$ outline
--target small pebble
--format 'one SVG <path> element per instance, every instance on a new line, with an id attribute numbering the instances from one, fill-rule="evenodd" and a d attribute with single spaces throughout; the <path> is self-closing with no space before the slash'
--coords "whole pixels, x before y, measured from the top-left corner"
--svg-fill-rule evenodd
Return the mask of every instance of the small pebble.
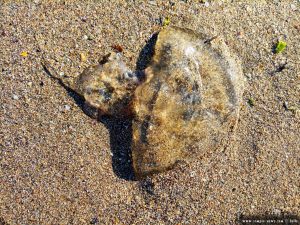
<path id="1" fill-rule="evenodd" d="M 192 171 L 190 174 L 191 177 L 195 177 L 196 173 L 195 171 Z"/>
<path id="2" fill-rule="evenodd" d="M 148 4 L 155 6 L 157 5 L 156 1 L 148 1 Z"/>
<path id="3" fill-rule="evenodd" d="M 252 10 L 250 6 L 246 6 L 246 10 L 247 12 L 251 12 Z"/>
<path id="4" fill-rule="evenodd" d="M 25 97 L 25 101 L 28 105 L 31 101 L 30 98 L 28 96 L 23 96 Z"/>
<path id="5" fill-rule="evenodd" d="M 84 22 L 88 21 L 87 20 L 87 18 L 88 17 L 85 16 L 81 17 L 81 21 Z"/>
<path id="6" fill-rule="evenodd" d="M 279 209 L 275 209 L 274 208 L 273 213 L 278 216 L 279 215 L 281 214 L 281 210 Z"/>
<path id="7" fill-rule="evenodd" d="M 92 218 L 92 220 L 90 222 L 90 224 L 95 224 L 99 223 L 99 219 L 96 217 Z"/>
<path id="8" fill-rule="evenodd" d="M 60 76 L 64 76 L 64 72 L 60 72 L 59 74 Z"/>
<path id="9" fill-rule="evenodd" d="M 14 100 L 18 100 L 19 98 L 17 95 L 13 94 L 12 97 Z"/>
<path id="10" fill-rule="evenodd" d="M 286 110 L 290 109 L 289 108 L 288 102 L 286 100 L 283 105 Z"/>
<path id="11" fill-rule="evenodd" d="M 250 80 L 252 79 L 252 74 L 248 73 L 244 75 L 246 76 L 245 77 Z"/>
<path id="12" fill-rule="evenodd" d="M 84 40 L 88 40 L 90 38 L 86 35 L 84 35 L 83 38 Z"/>
<path id="13" fill-rule="evenodd" d="M 238 31 L 240 32 L 237 32 L 237 38 L 243 38 L 244 37 L 244 33 L 242 31 Z"/>
<path id="14" fill-rule="evenodd" d="M 12 40 L 13 43 L 17 43 L 19 40 L 15 37 L 13 37 Z"/>
<path id="15" fill-rule="evenodd" d="M 72 108 L 68 105 L 65 105 L 64 108 L 67 112 L 68 111 Z"/>
<path id="16" fill-rule="evenodd" d="M 80 58 L 82 62 L 86 62 L 87 61 L 87 57 L 85 53 L 80 53 Z"/>

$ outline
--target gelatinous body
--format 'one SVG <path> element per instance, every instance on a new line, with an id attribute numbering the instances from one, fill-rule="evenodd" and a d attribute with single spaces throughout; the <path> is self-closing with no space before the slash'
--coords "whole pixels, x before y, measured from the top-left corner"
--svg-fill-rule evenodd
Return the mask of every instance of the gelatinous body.
<path id="1" fill-rule="evenodd" d="M 70 87 L 85 98 L 87 103 L 97 109 L 103 114 L 118 116 L 129 116 L 133 117 L 132 159 L 136 177 L 142 177 L 171 168 L 177 161 L 202 154 L 217 147 L 236 123 L 238 118 L 241 99 L 244 84 L 242 70 L 238 61 L 229 51 L 225 43 L 218 37 L 210 38 L 203 34 L 196 33 L 190 30 L 176 27 L 165 27 L 158 35 L 152 60 L 148 67 L 143 71 L 131 72 L 122 61 L 120 54 L 111 53 L 101 64 L 87 68 L 82 74 L 71 82 Z"/>
<path id="2" fill-rule="evenodd" d="M 127 68 L 123 61 L 120 53 L 112 53 L 103 59 L 104 62 L 94 66 L 91 66 L 84 70 L 83 73 L 73 80 L 71 88 L 84 97 L 87 104 L 99 110 L 100 115 L 108 115 L 129 116 L 133 113 L 130 108 L 130 104 L 136 87 L 140 82 L 139 72 L 133 72 Z"/>
<path id="3" fill-rule="evenodd" d="M 237 119 L 243 86 L 243 77 L 241 68 L 234 57 L 230 54 L 226 45 L 219 38 L 209 39 L 203 35 L 194 33 L 193 31 L 174 27 L 169 27 L 159 33 L 152 62 L 145 71 L 146 80 L 136 88 L 133 103 L 135 116 L 133 126 L 133 144 L 132 149 L 134 170 L 137 176 L 143 176 L 170 168 L 179 160 L 201 153 L 214 148 L 229 130 L 230 126 L 234 125 Z M 197 148 L 192 148 L 196 143 L 200 143 Z"/>

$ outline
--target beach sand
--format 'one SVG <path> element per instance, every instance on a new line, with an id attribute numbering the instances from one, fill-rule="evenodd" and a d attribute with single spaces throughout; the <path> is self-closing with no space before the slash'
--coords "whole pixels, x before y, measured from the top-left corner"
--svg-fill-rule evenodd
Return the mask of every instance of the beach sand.
<path id="1" fill-rule="evenodd" d="M 236 224 L 238 218 L 244 215 L 300 215 L 300 124 L 299 120 L 300 96 L 300 1 L 290 1 L 214 1 L 204 4 L 194 1 L 173 0 L 169 1 L 116 1 L 36 1 L 0 1 L 0 202 L 0 224 Z M 237 131 L 228 145 L 206 154 L 192 163 L 182 163 L 174 169 L 141 181 L 132 180 L 129 169 L 121 166 L 130 160 L 127 154 L 130 143 L 129 122 L 106 118 L 102 121 L 93 120 L 82 110 L 82 100 L 47 75 L 41 64 L 42 53 L 57 73 L 72 76 L 81 73 L 87 66 L 97 63 L 102 56 L 111 52 L 113 44 L 122 46 L 125 60 L 133 70 L 141 51 L 154 32 L 158 31 L 165 17 L 170 17 L 171 25 L 186 27 L 212 36 L 221 35 L 233 53 L 237 55 L 242 63 L 246 84 Z M 274 55 L 273 48 L 279 39 L 287 42 L 287 49 L 281 53 Z M 87 62 L 81 59 L 80 54 L 87 56 Z"/>

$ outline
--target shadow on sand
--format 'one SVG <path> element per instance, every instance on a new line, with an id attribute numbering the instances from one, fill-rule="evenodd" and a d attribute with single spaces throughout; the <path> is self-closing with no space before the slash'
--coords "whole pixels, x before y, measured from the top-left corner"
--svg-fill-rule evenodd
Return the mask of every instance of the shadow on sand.
<path id="1" fill-rule="evenodd" d="M 67 91 L 69 96 L 73 98 L 76 103 L 82 110 L 86 114 L 92 118 L 104 124 L 109 131 L 110 137 L 110 147 L 112 155 L 112 167 L 114 172 L 119 178 L 127 180 L 135 180 L 131 154 L 132 132 L 132 119 L 128 118 L 118 118 L 110 116 L 103 116 L 99 117 L 97 114 L 97 109 L 92 108 L 86 105 L 83 97 L 79 95 L 70 88 L 66 86 L 63 82 L 58 79 L 55 79 L 49 70 L 44 66 L 43 67 L 44 71 L 52 78 L 58 81 Z M 158 33 L 155 33 L 148 41 L 141 51 L 138 57 L 136 65 L 136 71 L 140 71 L 145 69 L 151 61 L 151 59 L 154 53 L 154 47 L 157 39 Z"/>

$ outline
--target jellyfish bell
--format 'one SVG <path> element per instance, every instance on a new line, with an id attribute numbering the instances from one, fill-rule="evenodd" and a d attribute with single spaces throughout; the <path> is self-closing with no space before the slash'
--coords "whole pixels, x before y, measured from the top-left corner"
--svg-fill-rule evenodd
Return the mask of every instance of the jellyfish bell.
<path id="1" fill-rule="evenodd" d="M 190 30 L 176 27 L 169 27 L 160 31 L 155 47 L 155 51 L 152 61 L 145 71 L 145 81 L 136 88 L 133 100 L 133 110 L 135 115 L 133 125 L 133 139 L 132 150 L 133 164 L 137 178 L 172 168 L 176 161 L 202 154 L 216 147 L 227 135 L 230 129 L 236 122 L 239 115 L 239 110 L 244 83 L 241 66 L 237 58 L 230 53 L 228 48 L 221 38 L 208 39 L 206 35 L 196 33 Z M 199 148 L 191 148 L 196 144 Z"/>

